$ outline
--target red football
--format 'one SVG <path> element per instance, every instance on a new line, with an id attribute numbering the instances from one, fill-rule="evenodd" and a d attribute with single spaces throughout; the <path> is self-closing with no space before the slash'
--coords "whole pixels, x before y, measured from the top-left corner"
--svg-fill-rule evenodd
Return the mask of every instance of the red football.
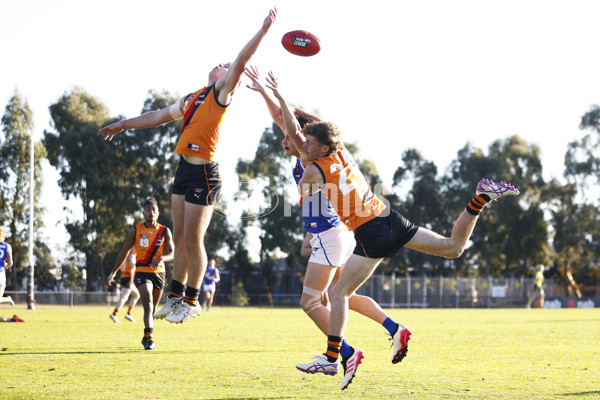
<path id="1" fill-rule="evenodd" d="M 285 49 L 294 55 L 303 56 L 313 56 L 320 52 L 321 48 L 319 39 L 311 33 L 303 30 L 297 30 L 286 33 L 282 38 L 282 44 Z"/>

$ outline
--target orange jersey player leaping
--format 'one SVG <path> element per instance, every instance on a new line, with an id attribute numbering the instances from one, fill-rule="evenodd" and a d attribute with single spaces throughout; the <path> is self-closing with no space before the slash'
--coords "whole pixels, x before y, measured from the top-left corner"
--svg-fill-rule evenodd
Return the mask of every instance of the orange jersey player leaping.
<path id="1" fill-rule="evenodd" d="M 175 152 L 181 156 L 172 188 L 172 208 L 174 241 L 176 249 L 173 274 L 168 299 L 161 309 L 156 312 L 153 317 L 175 323 L 181 323 L 198 315 L 202 311 L 198 299 L 208 260 L 204 243 L 204 239 L 221 186 L 221 180 L 218 163 L 215 158 L 221 126 L 234 93 L 238 87 L 247 64 L 258 49 L 263 39 L 276 19 L 277 11 L 274 7 L 269 13 L 256 33 L 242 49 L 232 63 L 217 64 L 209 73 L 207 86 L 184 97 L 169 107 L 159 110 L 149 112 L 136 117 L 116 122 L 100 129 L 98 133 L 108 140 L 125 129 L 141 129 L 157 126 L 183 118 L 182 131 Z"/>
<path id="2" fill-rule="evenodd" d="M 302 147 L 310 163 L 306 167 L 299 183 L 300 194 L 305 195 L 321 190 L 326 194 L 344 225 L 355 234 L 356 244 L 353 253 L 347 261 L 339 280 L 330 293 L 331 309 L 327 347 L 323 356 L 298 367 L 308 372 L 320 372 L 334 375 L 338 372 L 340 350 L 348 317 L 348 299 L 372 274 L 384 257 L 391 257 L 399 249 L 404 247 L 430 254 L 450 258 L 460 257 L 473 231 L 481 211 L 486 204 L 503 196 L 520 194 L 517 188 L 506 182 L 495 183 L 483 178 L 477 185 L 475 195 L 455 223 L 450 237 L 445 237 L 426 228 L 417 226 L 396 211 L 387 207 L 371 190 L 353 158 L 343 144 L 340 131 L 336 125 L 330 122 L 317 122 L 300 129 L 291 110 L 280 93 L 275 78 L 271 72 L 267 80 L 269 87 L 279 101 L 284 118 L 285 130 L 297 148 Z M 393 340 L 393 363 L 400 362 L 405 357 L 411 333 L 407 327 L 395 333 Z"/>

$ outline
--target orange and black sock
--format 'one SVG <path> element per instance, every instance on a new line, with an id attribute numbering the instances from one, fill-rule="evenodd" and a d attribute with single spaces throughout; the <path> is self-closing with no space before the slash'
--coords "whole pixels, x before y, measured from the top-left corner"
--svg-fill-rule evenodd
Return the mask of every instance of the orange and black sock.
<path id="1" fill-rule="evenodd" d="M 118 312 L 118 310 L 116 307 L 113 312 L 113 316 L 114 314 L 116 316 Z"/>
<path id="2" fill-rule="evenodd" d="M 145 328 L 144 331 L 144 337 L 147 341 L 152 340 L 152 338 L 153 328 Z"/>
<path id="3" fill-rule="evenodd" d="M 170 292 L 168 296 L 170 298 L 174 297 L 178 297 L 178 298 L 183 296 L 186 289 L 185 285 L 173 279 L 171 282 L 171 288 Z"/>
<path id="4" fill-rule="evenodd" d="M 200 288 L 196 289 L 189 286 L 188 286 L 185 291 L 185 296 L 183 301 L 187 303 L 188 305 L 192 307 L 196 307 L 197 305 L 200 292 Z"/>
<path id="5" fill-rule="evenodd" d="M 471 202 L 467 205 L 466 210 L 469 213 L 473 215 L 479 215 L 484 206 L 490 201 L 490 197 L 489 196 L 485 194 L 480 194 L 482 195 L 475 195 Z"/>
<path id="6" fill-rule="evenodd" d="M 329 335 L 327 341 L 328 345 L 327 350 L 325 354 L 329 362 L 335 362 L 339 358 L 340 348 L 342 344 L 342 337 L 340 337 Z"/>
<path id="7" fill-rule="evenodd" d="M 128 309 L 127 314 L 130 314 L 133 308 L 133 307 L 130 306 Z"/>

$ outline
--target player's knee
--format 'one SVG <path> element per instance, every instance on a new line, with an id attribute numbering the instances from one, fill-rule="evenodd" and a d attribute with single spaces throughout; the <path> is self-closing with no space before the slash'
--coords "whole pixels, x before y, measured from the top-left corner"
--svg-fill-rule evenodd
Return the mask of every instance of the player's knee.
<path id="1" fill-rule="evenodd" d="M 300 306 L 306 314 L 308 314 L 313 311 L 318 307 L 322 306 L 322 292 L 315 289 L 310 288 L 304 285 L 303 289 L 303 293 L 302 297 L 300 301 Z"/>

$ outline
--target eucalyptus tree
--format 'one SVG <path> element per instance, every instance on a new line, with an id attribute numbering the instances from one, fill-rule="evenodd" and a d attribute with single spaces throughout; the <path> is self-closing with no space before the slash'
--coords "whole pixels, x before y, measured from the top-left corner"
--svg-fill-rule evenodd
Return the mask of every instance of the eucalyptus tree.
<path id="1" fill-rule="evenodd" d="M 299 208 L 297 204 L 299 200 L 291 173 L 295 162 L 295 158 L 285 156 L 282 148 L 283 132 L 275 123 L 271 128 L 265 129 L 258 144 L 254 159 L 250 161 L 239 160 L 236 168 L 240 182 L 241 191 L 238 200 L 245 208 L 245 228 L 257 227 L 260 245 L 259 254 L 259 268 L 262 287 L 267 296 L 268 302 L 272 304 L 272 293 L 281 283 L 284 271 L 281 266 L 273 262 L 280 252 L 287 255 L 286 263 L 290 270 L 305 263 L 299 258 L 299 251 L 304 232 Z"/>
<path id="2" fill-rule="evenodd" d="M 496 140 L 489 146 L 487 154 L 480 149 L 473 148 L 468 144 L 459 151 L 457 159 L 452 162 L 444 179 L 447 190 L 447 197 L 453 209 L 462 209 L 473 195 L 478 181 L 485 177 L 496 181 L 506 180 L 518 187 L 522 194 L 518 197 L 488 204 L 481 215 L 471 238 L 473 245 L 465 251 L 464 257 L 479 266 L 485 275 L 527 275 L 530 268 L 550 256 L 548 229 L 539 195 L 545 186 L 543 178 L 539 146 L 528 143 L 517 134 L 505 139 Z"/>
<path id="3" fill-rule="evenodd" d="M 110 268 L 125 237 L 128 227 L 139 219 L 143 200 L 151 195 L 157 199 L 161 214 L 159 222 L 168 226 L 172 225 L 170 201 L 170 186 L 178 158 L 174 155 L 173 151 L 179 132 L 178 123 L 171 123 L 154 128 L 135 131 L 125 131 L 115 137 L 112 142 L 106 142 L 97 133 L 100 127 L 122 117 L 109 119 L 107 107 L 81 88 L 66 92 L 50 108 L 53 131 L 44 131 L 44 142 L 48 149 L 50 163 L 60 171 L 59 185 L 64 196 L 68 199 L 72 197 L 80 200 L 82 219 L 70 210 L 66 227 L 71 237 L 70 242 L 74 249 L 84 256 L 87 275 L 87 290 L 95 290 L 103 284 L 105 275 Z M 142 113 L 168 106 L 179 98 L 166 92 L 160 93 L 151 90 L 143 105 Z"/>
<path id="4" fill-rule="evenodd" d="M 31 142 L 33 138 L 33 115 L 26 99 L 15 89 L 14 93 L 8 101 L 1 121 L 2 127 L 2 135 L 0 139 L 0 225 L 5 227 L 7 239 L 11 244 L 13 251 L 14 266 L 8 271 L 10 287 L 14 290 L 19 290 L 19 283 L 25 275 L 26 268 L 28 264 L 28 250 L 30 206 Z M 34 245 L 45 246 L 38 234 L 43 225 L 43 201 L 40 197 L 43 186 L 41 167 L 42 160 L 46 158 L 46 150 L 42 142 L 34 142 L 34 162 L 33 166 L 34 180 L 34 219 L 33 223 L 34 235 Z M 47 268 L 54 268 L 53 263 L 48 263 Z M 39 273 L 43 276 L 44 272 L 40 269 Z"/>

